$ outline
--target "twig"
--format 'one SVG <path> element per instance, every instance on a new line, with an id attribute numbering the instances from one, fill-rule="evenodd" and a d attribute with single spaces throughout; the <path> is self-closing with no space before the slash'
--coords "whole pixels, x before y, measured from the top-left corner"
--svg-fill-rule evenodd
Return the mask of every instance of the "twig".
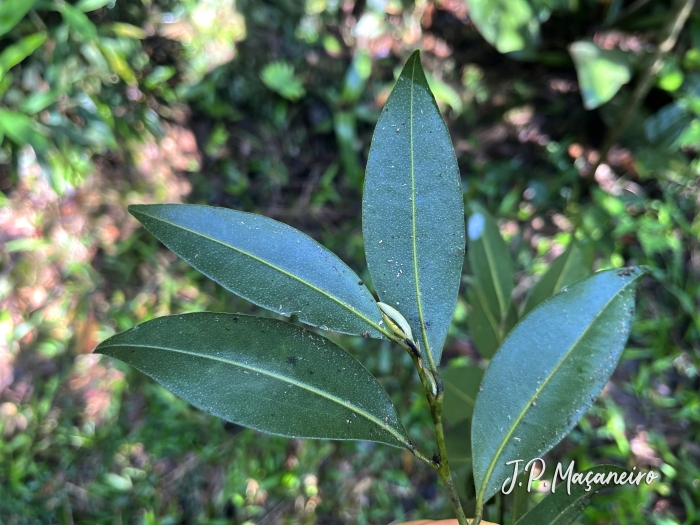
<path id="1" fill-rule="evenodd" d="M 451 475 L 445 441 L 441 412 L 444 395 L 444 387 L 438 373 L 424 367 L 421 359 L 406 342 L 394 334 L 388 331 L 383 334 L 404 348 L 412 358 L 428 400 L 435 429 L 435 436 L 438 449 L 438 454 L 431 459 L 417 450 L 412 450 L 414 455 L 437 471 L 442 480 L 459 525 L 469 525 L 465 515 Z M 426 375 L 431 374 L 432 382 Z"/>
<path id="2" fill-rule="evenodd" d="M 678 0 L 664 30 L 662 39 L 643 74 L 633 92 L 629 103 L 616 123 L 609 131 L 606 136 L 598 159 L 594 164 L 589 174 L 592 180 L 588 180 L 590 185 L 595 178 L 595 174 L 598 168 L 606 159 L 614 143 L 629 124 L 632 118 L 649 91 L 655 78 L 662 66 L 665 55 L 675 47 L 680 33 L 694 5 L 695 0 Z"/>

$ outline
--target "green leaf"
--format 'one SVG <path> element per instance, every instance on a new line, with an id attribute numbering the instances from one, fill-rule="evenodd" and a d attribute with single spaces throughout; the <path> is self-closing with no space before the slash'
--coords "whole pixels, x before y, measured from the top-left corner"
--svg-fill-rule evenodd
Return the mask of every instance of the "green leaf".
<path id="1" fill-rule="evenodd" d="M 58 91 L 44 91 L 42 92 L 36 92 L 29 94 L 19 107 L 20 112 L 30 115 L 38 113 L 52 104 L 59 98 L 60 94 Z"/>
<path id="2" fill-rule="evenodd" d="M 359 100 L 365 89 L 366 83 L 371 73 L 372 65 L 372 60 L 368 51 L 363 49 L 357 49 L 352 61 L 345 74 L 342 90 L 340 96 L 341 101 L 346 105 L 354 104 Z"/>
<path id="3" fill-rule="evenodd" d="M 516 479 L 516 483 L 513 489 L 513 518 L 512 523 L 514 523 L 528 512 L 529 500 L 528 484 L 529 474 L 522 472 Z"/>
<path id="4" fill-rule="evenodd" d="M 471 471 L 472 473 L 471 442 L 471 424 L 469 420 L 464 420 L 454 425 L 448 426 L 445 430 L 445 444 L 452 476 L 460 497 L 465 500 L 473 499 L 474 495 Z"/>
<path id="5" fill-rule="evenodd" d="M 573 59 L 585 108 L 590 110 L 600 106 L 610 100 L 618 92 L 622 85 L 626 84 L 631 78 L 631 70 L 627 56 L 624 52 L 617 50 L 602 50 L 592 42 L 578 41 L 569 46 L 569 51 Z"/>
<path id="6" fill-rule="evenodd" d="M 0 55 L 0 79 L 13 67 L 21 62 L 30 55 L 46 41 L 47 34 L 42 32 L 33 34 L 26 37 L 15 44 L 6 48 Z"/>
<path id="7" fill-rule="evenodd" d="M 32 8 L 36 1 L 37 0 L 3 0 L 0 4 L 0 36 L 4 35 L 17 25 Z"/>
<path id="8" fill-rule="evenodd" d="M 129 85 L 137 85 L 137 79 L 135 74 L 127 62 L 122 51 L 115 46 L 110 45 L 107 43 L 101 42 L 98 46 L 102 54 L 116 74 Z"/>
<path id="9" fill-rule="evenodd" d="M 131 205 L 128 210 L 156 237 L 181 258 L 228 290 L 258 305 L 286 316 L 295 314 L 305 323 L 342 333 L 380 337 L 382 316 L 373 297 L 354 272 L 335 255 L 303 233 L 284 224 L 262 216 L 222 208 L 194 205 L 166 205 Z"/>
<path id="10" fill-rule="evenodd" d="M 471 419 L 478 390 L 484 371 L 476 366 L 465 366 L 463 367 L 451 367 L 443 369 L 441 375 L 445 391 L 442 413 L 447 422 L 454 425 L 465 419 Z"/>
<path id="11" fill-rule="evenodd" d="M 20 147 L 28 144 L 32 146 L 36 152 L 43 152 L 47 150 L 49 146 L 45 133 L 41 132 L 38 124 L 32 119 L 23 114 L 14 112 L 0 108 L 0 132 L 2 132 Z"/>
<path id="12" fill-rule="evenodd" d="M 261 72 L 261 79 L 266 87 L 291 101 L 296 101 L 303 97 L 305 93 L 301 80 L 295 76 L 293 66 L 285 61 L 277 61 L 266 65 Z"/>
<path id="13" fill-rule="evenodd" d="M 416 51 L 409 58 L 383 110 L 375 129 L 366 169 L 362 217 L 366 256 L 371 276 L 380 300 L 396 308 L 406 318 L 432 366 L 439 364 L 443 346 L 456 304 L 465 249 L 463 208 L 460 177 L 450 136 L 429 88 Z"/>
<path id="14" fill-rule="evenodd" d="M 554 492 L 550 494 L 517 521 L 515 525 L 568 525 L 574 521 L 589 504 L 595 493 L 607 485 L 602 482 L 590 483 L 590 491 L 585 490 L 589 487 L 585 484 L 573 484 L 570 488 L 570 495 L 566 486 L 561 485 L 557 491 L 554 487 Z M 585 477 L 590 473 L 594 476 L 607 476 L 613 474 L 618 475 L 629 471 L 613 465 L 600 465 L 587 470 L 582 473 Z"/>
<path id="15" fill-rule="evenodd" d="M 147 33 L 141 28 L 133 25 L 125 23 L 116 22 L 107 26 L 106 29 L 110 30 L 117 36 L 133 39 L 144 39 L 147 37 Z"/>
<path id="16" fill-rule="evenodd" d="M 600 272 L 576 283 L 539 305 L 514 328 L 493 358 L 483 378 L 473 417 L 472 437 L 475 480 L 479 502 L 484 502 L 497 492 L 512 470 L 505 462 L 515 459 L 529 460 L 543 455 L 561 440 L 579 420 L 600 392 L 614 369 L 627 340 L 634 308 L 634 293 L 636 281 L 644 274 L 638 267 Z"/>
<path id="17" fill-rule="evenodd" d="M 452 88 L 449 84 L 429 74 L 426 75 L 431 91 L 434 95 L 437 101 L 443 104 L 449 105 L 452 109 L 455 115 L 461 114 L 463 110 L 463 105 L 459 93 Z"/>
<path id="18" fill-rule="evenodd" d="M 490 359 L 499 347 L 502 340 L 500 324 L 500 317 L 492 314 L 485 294 L 477 283 L 473 283 L 469 288 L 467 295 L 467 299 L 470 309 L 467 319 L 469 334 L 477 348 L 483 357 Z"/>
<path id="19" fill-rule="evenodd" d="M 576 241 L 572 241 L 566 249 L 565 252 L 555 259 L 542 277 L 533 288 L 523 309 L 522 315 L 526 314 L 543 301 L 555 294 L 559 292 L 562 288 L 590 275 L 590 270 L 586 265 L 583 254 L 580 249 Z"/>
<path id="20" fill-rule="evenodd" d="M 501 53 L 506 53 L 523 50 L 532 51 L 538 43 L 540 34 L 540 18 L 546 18 L 549 12 L 541 2 L 529 0 L 467 0 L 469 7 L 469 16 L 482 36 Z"/>
<path id="21" fill-rule="evenodd" d="M 682 86 L 684 79 L 684 74 L 675 58 L 665 60 L 661 69 L 657 75 L 656 83 L 657 87 L 669 92 L 673 92 L 677 90 Z"/>
<path id="22" fill-rule="evenodd" d="M 78 9 L 83 12 L 88 12 L 96 10 L 101 8 L 110 3 L 113 0 L 81 0 L 74 6 Z"/>
<path id="23" fill-rule="evenodd" d="M 76 38 L 83 41 L 98 40 L 98 35 L 97 28 L 81 10 L 67 3 L 60 4 L 58 9 L 61 13 L 64 20 L 69 27 Z"/>
<path id="24" fill-rule="evenodd" d="M 467 227 L 468 239 L 468 253 L 471 270 L 474 279 L 484 293 L 490 314 L 495 318 L 500 327 L 511 306 L 511 295 L 513 288 L 513 269 L 511 257 L 506 244 L 502 238 L 495 220 L 491 216 L 480 204 L 473 202 L 469 204 L 472 213 L 469 218 Z"/>
<path id="25" fill-rule="evenodd" d="M 677 149 L 676 145 L 683 134 L 695 120 L 695 116 L 682 99 L 664 106 L 644 121 L 644 128 L 647 138 L 656 146 L 660 146 L 666 148 Z"/>
<path id="26" fill-rule="evenodd" d="M 410 441 L 387 394 L 368 371 L 348 353 L 320 335 L 286 322 L 237 314 L 193 313 L 158 318 L 116 335 L 98 345 L 94 351 L 122 360 L 150 376 L 170 390 L 199 408 L 218 417 L 265 432 L 293 437 L 331 439 L 370 440 L 412 449 Z"/>

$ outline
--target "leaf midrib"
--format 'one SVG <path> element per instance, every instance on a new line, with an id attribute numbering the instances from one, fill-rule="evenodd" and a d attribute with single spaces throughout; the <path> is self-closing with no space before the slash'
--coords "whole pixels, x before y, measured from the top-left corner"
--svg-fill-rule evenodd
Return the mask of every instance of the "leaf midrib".
<path id="1" fill-rule="evenodd" d="M 495 336 L 498 347 L 502 341 L 502 332 L 499 325 L 494 318 L 487 300 L 484 296 L 485 294 L 478 283 L 473 285 L 473 289 L 477 297 L 476 300 L 480 302 L 485 316 L 489 323 Z M 498 349 L 497 347 L 494 352 Z"/>
<path id="2" fill-rule="evenodd" d="M 489 269 L 489 271 L 494 287 L 499 305 L 501 318 L 505 317 L 507 308 L 505 302 L 505 293 L 501 286 L 501 283 L 496 272 L 494 260 L 491 250 L 490 244 L 486 242 L 485 238 L 482 234 L 482 242 Z M 494 224 L 497 234 L 500 235 L 498 232 L 498 226 Z"/>
<path id="3" fill-rule="evenodd" d="M 411 189 L 412 221 L 412 233 L 411 237 L 413 256 L 413 269 L 419 322 L 425 349 L 431 369 L 435 370 L 436 366 L 434 360 L 433 353 L 428 338 L 423 309 L 419 279 L 417 244 L 417 220 L 415 178 L 415 158 L 413 125 L 414 113 L 413 105 L 416 63 L 418 62 L 418 57 L 414 55 L 414 59 L 411 74 L 410 99 L 409 121 L 410 159 Z"/>
<path id="4" fill-rule="evenodd" d="M 628 282 L 614 294 L 598 312 L 565 354 L 546 377 L 542 384 L 529 399 L 501 441 L 488 466 L 477 497 L 477 501 L 483 503 L 483 498 L 489 481 L 497 461 L 510 438 L 514 434 L 515 430 L 531 407 L 533 402 L 543 391 L 555 374 L 584 337 L 602 314 L 607 309 L 614 299 L 618 297 L 635 279 Z"/>
<path id="5" fill-rule="evenodd" d="M 350 306 L 334 296 L 315 286 L 306 280 L 246 251 L 209 236 L 205 234 L 166 220 L 162 218 L 151 215 L 139 210 L 138 212 L 153 219 L 183 230 L 235 251 L 275 270 L 288 277 L 297 281 L 331 300 L 356 316 L 368 324 L 382 334 L 387 335 L 385 331 L 376 323 Z M 240 296 L 255 303 L 251 298 L 242 295 Z M 207 276 L 218 282 L 213 276 Z M 232 292 L 238 294 L 238 292 Z"/>
<path id="6" fill-rule="evenodd" d="M 110 345 L 99 348 L 100 351 L 111 348 L 138 348 L 163 350 L 220 362 L 249 371 L 258 373 L 303 389 L 327 399 L 358 414 L 388 432 L 407 448 L 411 449 L 410 443 L 394 429 L 372 415 L 356 406 L 341 399 L 316 388 L 288 377 L 248 365 L 243 364 L 230 360 L 213 356 L 201 354 L 185 350 L 163 346 L 139 344 L 119 344 L 117 345 Z"/>

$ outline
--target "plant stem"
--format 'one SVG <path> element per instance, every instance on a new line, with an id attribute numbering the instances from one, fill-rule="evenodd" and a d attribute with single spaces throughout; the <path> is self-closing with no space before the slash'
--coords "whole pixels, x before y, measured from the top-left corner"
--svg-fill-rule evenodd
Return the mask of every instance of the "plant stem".
<path id="1" fill-rule="evenodd" d="M 413 352 L 407 343 L 392 333 L 386 332 L 386 336 L 404 348 L 412 358 L 428 400 L 435 429 L 435 436 L 438 448 L 438 455 L 431 460 L 417 450 L 413 450 L 413 454 L 436 470 L 440 476 L 447 492 L 448 497 L 457 518 L 459 525 L 468 525 L 450 470 L 441 415 L 442 404 L 444 397 L 444 389 L 442 381 L 436 371 L 424 368 L 422 359 Z M 432 380 L 426 375 L 431 374 Z"/>
<path id="2" fill-rule="evenodd" d="M 615 141 L 628 126 L 641 103 L 649 91 L 656 76 L 661 69 L 665 55 L 674 48 L 680 33 L 693 7 L 695 0 L 678 0 L 675 4 L 672 14 L 663 32 L 661 41 L 652 57 L 650 62 L 632 93 L 630 101 L 613 128 L 611 128 L 604 140 L 598 160 L 594 164 L 590 172 L 591 179 L 589 183 L 592 184 L 598 167 L 605 161 Z"/>
<path id="3" fill-rule="evenodd" d="M 438 447 L 438 452 L 440 459 L 438 470 L 446 490 L 449 499 L 458 521 L 460 525 L 467 525 L 467 520 L 465 515 L 453 480 L 451 474 L 445 442 L 441 414 L 442 399 L 445 394 L 440 383 L 439 394 L 435 399 L 435 403 L 431 403 L 431 408 L 435 429 L 435 435 Z"/>

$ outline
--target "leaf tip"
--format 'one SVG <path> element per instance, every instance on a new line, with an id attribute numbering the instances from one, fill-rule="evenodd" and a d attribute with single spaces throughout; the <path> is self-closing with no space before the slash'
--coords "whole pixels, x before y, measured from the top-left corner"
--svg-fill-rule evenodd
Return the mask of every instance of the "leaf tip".
<path id="1" fill-rule="evenodd" d="M 135 214 L 141 212 L 139 211 L 147 205 L 139 204 L 132 204 L 127 206 L 127 211 L 131 214 L 135 216 Z"/>

